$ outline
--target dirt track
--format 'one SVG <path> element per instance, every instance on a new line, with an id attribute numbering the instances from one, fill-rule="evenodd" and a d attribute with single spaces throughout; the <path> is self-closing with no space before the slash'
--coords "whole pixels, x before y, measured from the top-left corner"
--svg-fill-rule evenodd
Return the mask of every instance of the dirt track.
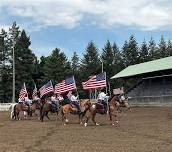
<path id="1" fill-rule="evenodd" d="M 87 128 L 76 123 L 78 122 L 77 116 L 70 116 L 69 120 L 69 124 L 66 126 L 62 126 L 61 123 L 60 116 L 57 120 L 55 115 L 50 115 L 51 121 L 47 120 L 42 123 L 35 118 L 37 117 L 30 118 L 27 120 L 23 119 L 19 121 L 11 121 L 9 117 L 9 112 L 0 112 L 0 152 L 54 152 L 58 151 L 65 152 L 106 152 L 172 152 L 172 107 L 149 107 L 145 108 L 134 108 L 132 113 L 128 112 L 124 112 L 119 114 L 119 126 L 109 126 L 108 116 L 97 115 L 96 119 L 102 126 L 93 126 L 93 124 L 90 120 Z"/>

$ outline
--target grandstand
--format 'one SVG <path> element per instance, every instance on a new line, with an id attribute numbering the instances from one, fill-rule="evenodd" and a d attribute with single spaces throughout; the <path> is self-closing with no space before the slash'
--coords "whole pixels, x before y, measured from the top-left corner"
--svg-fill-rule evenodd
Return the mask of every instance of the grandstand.
<path id="1" fill-rule="evenodd" d="M 168 105 L 172 105 L 172 56 L 164 58 L 163 58 L 156 60 L 142 63 L 134 65 L 132 65 L 126 68 L 112 77 L 111 79 L 115 79 L 119 78 L 124 79 L 130 79 L 130 78 L 138 80 L 137 84 L 136 84 L 128 90 L 126 90 L 126 94 L 131 97 L 131 101 L 133 104 L 140 105 Z"/>

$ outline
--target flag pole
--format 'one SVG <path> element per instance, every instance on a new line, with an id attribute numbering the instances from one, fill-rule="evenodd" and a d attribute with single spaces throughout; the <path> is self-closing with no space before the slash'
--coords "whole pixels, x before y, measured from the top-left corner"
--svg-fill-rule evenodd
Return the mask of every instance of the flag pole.
<path id="1" fill-rule="evenodd" d="M 80 106 L 80 101 L 79 94 L 77 89 L 75 79 L 73 74 L 73 78 L 76 90 L 77 96 L 78 96 L 79 104 Z"/>

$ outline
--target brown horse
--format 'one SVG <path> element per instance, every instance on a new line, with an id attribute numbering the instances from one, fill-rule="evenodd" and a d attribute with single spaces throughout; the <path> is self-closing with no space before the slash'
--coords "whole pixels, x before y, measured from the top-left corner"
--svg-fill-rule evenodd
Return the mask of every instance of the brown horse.
<path id="1" fill-rule="evenodd" d="M 30 106 L 30 115 L 31 117 L 33 113 L 35 116 L 39 116 L 38 115 L 37 111 L 40 111 L 41 104 L 39 100 L 33 100 L 31 105 Z"/>
<path id="2" fill-rule="evenodd" d="M 49 112 L 54 113 L 56 113 L 58 116 L 58 111 L 55 110 L 52 104 L 50 104 L 50 100 L 49 99 L 45 99 L 41 101 L 42 105 L 41 103 L 40 114 L 40 119 L 43 123 L 44 116 L 45 116 L 50 120 L 49 116 L 48 115 Z"/>
<path id="3" fill-rule="evenodd" d="M 95 117 L 97 113 L 100 114 L 106 114 L 106 112 L 103 107 L 104 106 L 99 103 L 88 103 L 88 107 L 87 112 L 88 110 L 88 116 L 86 116 L 86 120 L 84 126 L 87 126 L 88 122 L 89 119 L 92 118 L 92 120 L 95 125 L 100 125 L 95 121 Z M 115 99 L 114 97 L 110 97 L 108 101 L 108 110 L 110 121 L 112 125 L 115 125 L 115 123 L 118 124 L 117 113 L 118 103 Z"/>
<path id="4" fill-rule="evenodd" d="M 11 118 L 17 120 L 15 119 L 19 120 L 20 120 L 20 119 L 19 115 L 21 111 L 23 111 L 29 113 L 29 107 L 23 103 L 18 103 L 16 104 L 12 107 Z M 24 112 L 24 117 L 27 118 L 26 114 Z"/>
<path id="5" fill-rule="evenodd" d="M 86 110 L 88 106 L 87 107 L 88 103 L 86 103 L 90 100 L 88 99 L 84 99 L 86 100 L 81 100 L 79 101 L 80 103 L 81 114 L 80 112 L 79 114 L 77 108 L 73 105 L 69 103 L 62 106 L 61 108 L 62 120 L 62 124 L 65 125 L 66 125 L 66 124 L 68 121 L 67 116 L 70 114 L 74 114 L 79 116 L 79 123 L 82 124 L 82 118 L 84 117 Z"/>
<path id="6" fill-rule="evenodd" d="M 132 112 L 131 107 L 128 101 L 130 99 L 127 97 L 122 101 L 120 101 L 115 98 L 115 99 L 118 103 L 118 108 L 116 109 L 120 112 L 122 112 L 122 108 L 121 110 L 122 107 L 127 108 L 127 111 L 128 109 L 131 113 Z"/>

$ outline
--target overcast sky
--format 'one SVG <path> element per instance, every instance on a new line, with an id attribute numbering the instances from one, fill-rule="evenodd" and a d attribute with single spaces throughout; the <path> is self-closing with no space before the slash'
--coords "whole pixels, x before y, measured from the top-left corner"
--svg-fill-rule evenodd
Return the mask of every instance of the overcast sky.
<path id="1" fill-rule="evenodd" d="M 21 0 L 0 0 L 0 28 L 8 29 L 15 20 L 21 29 L 24 28 L 31 39 L 31 48 L 36 55 L 39 56 L 43 55 L 45 56 L 49 55 L 52 50 L 57 47 L 62 49 L 68 57 L 71 57 L 74 50 L 81 56 L 89 41 L 93 40 L 100 50 L 108 39 L 112 42 L 116 42 L 119 47 L 123 45 L 124 41 L 128 39 L 131 34 L 134 34 L 140 44 L 144 39 L 149 42 L 151 36 L 158 42 L 162 34 L 166 39 L 172 39 L 172 2 L 169 0 Z"/>

